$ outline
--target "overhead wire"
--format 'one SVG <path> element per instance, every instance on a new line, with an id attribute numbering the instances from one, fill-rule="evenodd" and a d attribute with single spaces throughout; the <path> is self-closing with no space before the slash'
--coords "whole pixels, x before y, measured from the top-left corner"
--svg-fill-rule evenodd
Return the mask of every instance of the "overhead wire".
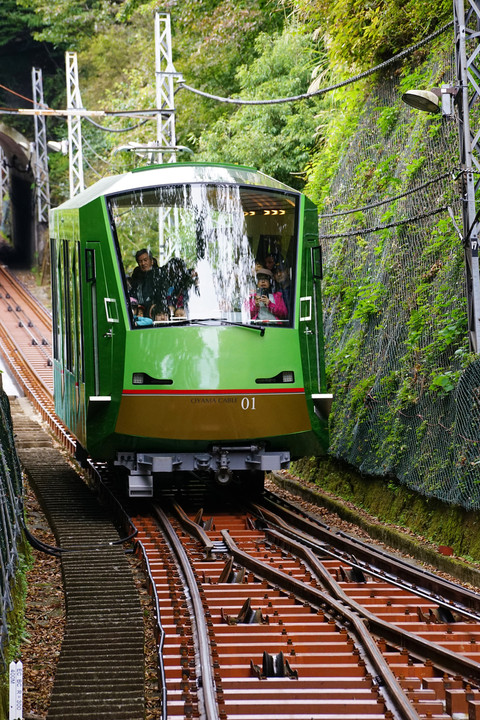
<path id="1" fill-rule="evenodd" d="M 312 98 L 351 84 L 367 77 L 381 70 L 411 54 L 444 32 L 454 24 L 452 20 L 424 38 L 383 62 L 369 69 L 338 83 L 316 90 L 298 95 L 281 98 L 261 100 L 249 100 L 238 98 L 228 98 L 211 94 L 188 85 L 182 80 L 178 80 L 178 90 L 182 89 L 219 102 L 240 105 L 266 105 L 286 103 Z M 148 115 L 145 122 L 166 109 L 160 108 L 129 110 L 124 111 L 116 110 L 104 110 L 105 115 L 124 116 Z M 24 96 L 0 84 L 0 87 L 13 94 L 18 96 L 27 101 L 33 103 L 32 99 Z M 18 109 L 5 110 L 0 107 L 0 113 L 11 114 L 18 114 Z M 115 132 L 125 132 L 128 130 L 117 130 L 107 129 L 103 126 L 99 126 L 100 129 Z M 87 117 L 89 121 L 95 124 L 93 120 Z"/>
<path id="2" fill-rule="evenodd" d="M 121 133 L 130 131 L 134 130 L 143 125 L 154 118 L 153 117 L 145 118 L 139 122 L 134 125 L 127 128 L 116 129 L 101 125 L 93 120 L 93 119 L 89 117 L 85 117 L 86 120 L 94 126 L 99 129 L 106 132 L 117 133 Z"/>
<path id="3" fill-rule="evenodd" d="M 25 96 L 9 88 L 2 84 L 0 84 L 0 88 L 24 100 L 33 104 L 34 104 L 34 100 L 31 98 Z M 41 107 L 47 107 L 44 103 Z"/>
<path id="4" fill-rule="evenodd" d="M 180 80 L 178 89 L 184 89 L 198 95 L 224 103 L 240 105 L 269 105 L 293 102 L 315 97 L 351 84 L 369 76 L 378 71 L 383 69 L 409 55 L 440 35 L 454 25 L 452 20 L 421 40 L 385 61 L 363 72 L 332 85 L 309 92 L 294 96 L 264 100 L 247 100 L 239 98 L 227 98 L 211 94 L 193 87 Z M 148 115 L 139 122 L 127 128 L 109 128 L 96 122 L 92 118 L 85 116 L 86 120 L 95 127 L 105 132 L 118 133 L 130 132 L 145 124 L 161 111 L 161 109 L 148 109 L 150 110 L 103 111 L 106 115 L 124 117 L 142 115 Z M 418 191 L 433 183 L 437 182 L 445 178 L 450 173 L 446 173 L 402 194 L 378 201 L 374 203 L 349 210 L 321 215 L 321 219 L 331 218 L 363 211 L 394 201 Z M 32 99 L 22 95 L 1 84 L 1 88 L 29 102 L 34 103 Z M 0 114 L 17 114 L 18 110 L 0 108 Z M 88 146 L 98 159 L 105 163 L 110 164 L 95 151 L 87 141 Z M 366 234 L 365 230 L 352 231 L 352 234 Z M 399 221 L 399 225 L 414 220 L 414 217 L 409 220 Z M 393 225 L 387 225 L 370 230 L 382 229 Z M 96 172 L 87 159 L 86 161 L 92 171 Z M 43 106 L 48 109 L 48 104 Z"/>
<path id="5" fill-rule="evenodd" d="M 446 172 L 413 188 L 395 196 L 389 196 L 388 198 L 349 210 L 340 211 L 333 213 L 319 214 L 319 219 L 327 219 L 344 216 L 346 215 L 369 210 L 387 203 L 391 203 L 415 193 L 450 176 L 451 172 Z"/>
<path id="6" fill-rule="evenodd" d="M 453 25 L 453 20 L 449 22 L 417 43 L 409 47 L 376 66 L 336 84 L 298 95 L 289 97 L 264 100 L 246 100 L 238 98 L 227 98 L 215 95 L 199 90 L 188 85 L 182 81 L 179 81 L 179 86 L 195 94 L 224 103 L 240 105 L 271 105 L 298 101 L 315 97 L 351 84 L 367 77 L 380 70 L 381 70 L 411 54 L 441 34 Z"/>
<path id="7" fill-rule="evenodd" d="M 441 206 L 431 211 L 407 218 L 380 225 L 364 228 L 358 228 L 353 230 L 345 231 L 335 234 L 320 234 L 318 239 L 335 239 L 345 237 L 354 237 L 360 235 L 366 235 L 386 229 L 414 222 L 448 211 L 448 206 Z"/>

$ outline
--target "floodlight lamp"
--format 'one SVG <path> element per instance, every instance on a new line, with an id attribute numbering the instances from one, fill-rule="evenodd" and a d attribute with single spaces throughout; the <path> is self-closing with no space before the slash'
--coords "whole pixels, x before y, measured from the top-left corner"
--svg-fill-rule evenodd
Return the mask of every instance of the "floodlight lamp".
<path id="1" fill-rule="evenodd" d="M 405 103 L 414 108 L 425 112 L 436 113 L 441 111 L 441 92 L 439 88 L 434 88 L 431 90 L 411 90 L 407 91 L 402 95 L 402 99 Z"/>
<path id="2" fill-rule="evenodd" d="M 47 141 L 47 149 L 56 152 L 62 152 L 63 156 L 68 154 L 68 140 L 65 139 L 61 141 Z"/>

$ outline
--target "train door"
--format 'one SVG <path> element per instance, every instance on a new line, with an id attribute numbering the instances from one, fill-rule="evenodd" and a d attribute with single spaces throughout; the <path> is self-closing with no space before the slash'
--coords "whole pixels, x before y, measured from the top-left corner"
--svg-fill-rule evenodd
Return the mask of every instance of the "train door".
<path id="1" fill-rule="evenodd" d="M 66 263 L 69 273 L 69 281 L 66 291 L 68 295 L 66 304 L 69 317 L 71 369 L 73 384 L 71 390 L 71 400 L 72 428 L 76 437 L 82 437 L 85 430 L 84 401 L 84 358 L 83 325 L 81 294 L 81 268 L 80 245 L 79 240 L 68 244 Z"/>
<path id="2" fill-rule="evenodd" d="M 305 197 L 302 267 L 302 278 L 299 321 L 305 384 L 306 391 L 312 401 L 315 414 L 320 420 L 322 425 L 326 425 L 332 402 L 332 395 L 326 392 L 326 380 L 323 335 L 323 315 L 320 283 L 322 276 L 322 265 L 321 248 L 318 242 L 318 223 L 316 206 Z"/>
<path id="3" fill-rule="evenodd" d="M 52 282 L 54 357 L 56 361 L 55 374 L 55 410 L 77 437 L 81 435 L 84 424 L 83 404 L 84 374 L 80 285 L 80 245 L 78 241 L 60 240 L 52 240 Z"/>
<path id="4" fill-rule="evenodd" d="M 317 394 L 325 387 L 325 378 L 323 344 L 323 327 L 320 283 L 321 277 L 321 249 L 318 242 L 317 208 L 311 201 L 305 198 L 302 264 L 302 277 L 299 313 L 300 332 L 303 348 L 305 382 L 310 393 Z"/>
<path id="5" fill-rule="evenodd" d="M 91 375 L 89 402 L 93 403 L 110 402 L 112 393 L 112 371 L 114 359 L 115 338 L 119 322 L 119 312 L 117 302 L 109 293 L 104 261 L 100 244 L 95 242 L 88 242 L 85 251 L 87 307 L 89 316 L 91 351 L 89 360 Z"/>

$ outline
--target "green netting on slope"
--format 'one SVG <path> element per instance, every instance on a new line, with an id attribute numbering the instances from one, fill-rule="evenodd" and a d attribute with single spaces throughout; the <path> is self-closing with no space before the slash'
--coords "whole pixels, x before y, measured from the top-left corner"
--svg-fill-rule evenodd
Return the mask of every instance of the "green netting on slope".
<path id="1" fill-rule="evenodd" d="M 331 452 L 370 474 L 392 474 L 417 491 L 471 508 L 480 507 L 480 362 L 468 352 L 466 297 L 463 246 L 450 215 L 462 226 L 458 171 L 458 139 L 456 122 L 409 109 L 401 100 L 397 76 L 385 79 L 371 92 L 359 112 L 358 125 L 342 157 L 334 182 L 321 210 L 320 232 L 324 251 L 325 278 L 323 282 L 327 363 L 334 402 L 331 420 Z M 428 70 L 439 84 L 450 81 L 452 74 L 449 56 L 443 66 L 438 59 Z M 352 208 L 363 208 L 355 213 L 346 213 Z M 376 204 L 386 198 L 392 198 L 385 204 Z"/>

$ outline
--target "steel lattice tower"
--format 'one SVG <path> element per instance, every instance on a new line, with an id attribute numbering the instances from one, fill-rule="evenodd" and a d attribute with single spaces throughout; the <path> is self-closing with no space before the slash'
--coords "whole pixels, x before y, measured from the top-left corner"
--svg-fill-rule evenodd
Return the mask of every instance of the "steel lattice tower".
<path id="1" fill-rule="evenodd" d="M 478 62 L 480 27 L 480 0 L 467 0 L 466 8 L 463 0 L 454 0 L 455 55 L 457 82 L 456 104 L 459 136 L 460 160 L 462 188 L 464 244 L 466 271 L 469 334 L 470 346 L 473 352 L 478 353 L 480 349 L 480 282 L 478 248 L 478 218 L 476 196 L 480 180 L 480 156 L 479 152 L 480 132 L 473 134 L 470 125 L 470 111 L 473 105 L 478 102 L 480 95 L 480 66 Z"/>
<path id="2" fill-rule="evenodd" d="M 81 115 L 73 113 L 68 115 L 69 171 L 70 198 L 74 196 L 85 189 L 84 181 L 81 124 Z M 78 80 L 77 56 L 76 52 L 65 52 L 66 72 L 67 106 L 68 110 L 83 109 Z"/>
<path id="3" fill-rule="evenodd" d="M 36 185 L 37 215 L 37 219 L 39 223 L 48 223 L 48 213 L 50 206 L 50 197 L 48 163 L 48 154 L 45 115 L 34 115 L 35 149 L 34 173 Z M 40 109 L 45 108 L 43 93 L 43 88 L 42 73 L 41 69 L 32 68 L 32 87 L 33 93 L 34 109 Z"/>
<path id="4" fill-rule="evenodd" d="M 155 44 L 156 60 L 155 64 L 156 84 L 156 101 L 158 113 L 157 120 L 157 142 L 159 149 L 157 153 L 158 162 L 176 162 L 175 148 L 176 144 L 175 119 L 175 106 L 173 80 L 178 75 L 175 71 L 172 60 L 172 48 L 170 14 L 156 12 L 155 17 Z"/>

